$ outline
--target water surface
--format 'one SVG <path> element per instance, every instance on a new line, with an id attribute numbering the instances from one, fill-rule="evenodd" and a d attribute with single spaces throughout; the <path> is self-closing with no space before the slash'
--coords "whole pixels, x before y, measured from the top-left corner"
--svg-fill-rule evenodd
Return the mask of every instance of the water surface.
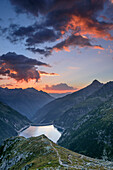
<path id="1" fill-rule="evenodd" d="M 50 139 L 54 142 L 56 143 L 61 136 L 61 132 L 57 130 L 58 129 L 53 126 L 53 125 L 50 125 L 46 126 L 30 126 L 30 127 L 26 129 L 21 132 L 20 132 L 19 136 L 23 136 L 27 138 L 32 137 L 40 136 L 40 135 L 44 134 Z"/>

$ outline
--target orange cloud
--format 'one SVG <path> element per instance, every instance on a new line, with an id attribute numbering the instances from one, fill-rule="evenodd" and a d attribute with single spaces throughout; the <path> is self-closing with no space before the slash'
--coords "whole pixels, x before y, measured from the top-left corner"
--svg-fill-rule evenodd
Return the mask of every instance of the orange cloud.
<path id="1" fill-rule="evenodd" d="M 33 87 L 36 88 L 37 86 L 37 81 L 36 83 L 35 79 L 29 79 L 28 82 L 27 82 L 23 80 L 22 80 L 17 83 L 17 81 L 13 79 L 10 78 L 10 81 L 5 81 L 4 83 L 0 84 L 0 87 L 6 88 L 7 86 L 9 89 L 16 88 L 20 88 L 24 89 L 29 87 Z"/>
<path id="2" fill-rule="evenodd" d="M 78 46 L 82 48 L 83 47 L 88 47 L 96 49 L 104 50 L 104 48 L 99 45 L 92 45 L 90 41 L 90 39 L 89 39 L 85 36 L 83 34 L 83 36 L 76 34 L 78 35 L 73 34 L 72 35 L 68 37 L 68 38 L 63 41 L 61 41 L 61 42 L 56 44 L 53 48 L 53 50 L 55 50 L 57 52 L 61 50 L 64 50 L 69 52 L 69 50 L 70 52 L 69 47 L 74 47 Z"/>
<path id="3" fill-rule="evenodd" d="M 57 48 L 54 48 L 52 49 L 56 51 L 54 52 L 59 52 L 61 50 Z"/>
<path id="4" fill-rule="evenodd" d="M 75 31 L 77 28 L 78 27 L 80 28 L 80 32 L 79 30 L 80 35 L 84 36 L 85 35 L 89 34 L 91 37 L 98 38 L 102 38 L 108 40 L 113 40 L 113 38 L 109 32 L 108 31 L 108 30 L 112 30 L 113 28 L 113 24 L 101 23 L 95 20 L 95 21 L 88 17 L 84 17 L 72 15 L 71 18 L 72 19 L 68 22 L 65 30 L 68 31 L 71 29 L 71 30 Z"/>
<path id="5" fill-rule="evenodd" d="M 38 70 L 37 69 L 38 66 L 42 66 L 49 67 L 51 66 L 47 64 L 39 61 L 35 59 L 29 58 L 25 56 L 21 55 L 17 55 L 16 53 L 12 53 L 10 52 L 1 56 L 0 57 L 0 65 L 1 63 L 0 71 L 0 75 L 2 76 L 6 76 L 7 78 L 7 76 L 14 79 L 18 82 L 20 81 L 24 81 L 28 82 L 32 79 L 36 81 L 38 81 L 40 79 L 40 75 Z"/>
<path id="6" fill-rule="evenodd" d="M 63 46 L 63 49 L 68 52 L 70 52 L 69 47 Z"/>
<path id="7" fill-rule="evenodd" d="M 98 47 L 91 44 L 91 38 L 101 38 L 107 40 L 113 40 L 113 36 L 112 36 L 110 31 L 112 31 L 113 29 L 112 15 L 113 11 L 112 6 L 113 0 L 69 0 L 62 1 L 64 0 L 50 1 L 40 1 L 40 2 L 35 0 L 31 7 L 31 5 L 30 0 L 21 1 L 17 0 L 10 0 L 13 5 L 20 9 L 20 12 L 24 12 L 29 13 L 33 15 L 38 18 L 40 15 L 38 14 L 42 14 L 45 19 L 40 19 L 40 23 L 34 23 L 33 25 L 25 26 L 21 26 L 15 25 L 15 27 L 11 25 L 5 32 L 6 36 L 8 34 L 8 38 L 11 42 L 15 43 L 15 41 L 20 41 L 23 39 L 25 42 L 26 49 L 31 51 L 34 53 L 39 53 L 46 56 L 51 55 L 53 49 L 57 52 L 60 50 L 64 50 L 69 52 L 69 45 L 71 44 L 64 45 L 60 48 L 56 47 L 59 39 L 61 41 L 68 39 L 73 35 L 78 36 L 80 36 L 88 42 L 89 40 L 89 44 L 83 44 L 79 40 L 79 43 L 76 42 L 75 46 L 77 45 L 82 48 L 86 46 L 89 47 L 94 46 L 92 48 L 104 50 L 103 49 L 102 47 Z M 50 43 L 56 42 L 56 45 L 47 47 L 45 47 L 42 49 L 38 48 L 38 44 L 40 44 L 47 43 L 45 42 Z M 46 5 L 49 8 L 45 8 Z M 2 29 L 3 33 L 4 29 Z M 41 5 L 38 4 L 40 3 Z"/>
<path id="8" fill-rule="evenodd" d="M 39 74 L 42 76 L 59 76 L 59 74 L 55 73 L 48 73 L 44 71 L 39 71 Z"/>
<path id="9" fill-rule="evenodd" d="M 100 46 L 94 46 L 91 48 L 102 50 L 104 50 L 104 48 Z"/>

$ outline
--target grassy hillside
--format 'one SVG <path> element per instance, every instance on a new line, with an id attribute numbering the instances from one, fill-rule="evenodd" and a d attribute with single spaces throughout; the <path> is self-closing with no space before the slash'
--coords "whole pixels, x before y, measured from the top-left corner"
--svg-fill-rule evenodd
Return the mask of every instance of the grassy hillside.
<path id="1" fill-rule="evenodd" d="M 89 157 L 75 153 L 67 149 L 61 147 L 51 141 L 46 137 L 42 135 L 38 137 L 34 137 L 26 139 L 23 137 L 19 137 L 11 138 L 5 141 L 3 146 L 0 147 L 0 169 L 23 170 L 29 169 L 30 170 L 40 170 L 49 169 L 47 170 L 53 169 L 57 170 L 72 169 L 78 169 L 76 170 L 83 169 L 98 169 L 102 170 L 113 169 L 113 163 L 111 162 L 106 162 L 101 160 L 93 159 Z"/>

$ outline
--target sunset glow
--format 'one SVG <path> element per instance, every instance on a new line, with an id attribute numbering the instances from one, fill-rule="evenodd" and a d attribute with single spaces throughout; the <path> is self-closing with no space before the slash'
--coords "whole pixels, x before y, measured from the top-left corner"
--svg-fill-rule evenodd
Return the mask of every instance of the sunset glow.
<path id="1" fill-rule="evenodd" d="M 0 55 L 0 86 L 4 88 L 6 87 L 11 88 L 26 88 L 31 87 L 51 93 L 60 93 L 73 92 L 83 87 L 95 79 L 105 82 L 112 80 L 113 66 L 113 15 L 113 0 L 106 0 L 108 1 L 101 0 L 97 2 L 96 0 L 88 1 L 81 0 L 59 1 L 36 1 L 31 5 L 30 1 L 6 0 L 1 2 L 0 11 L 0 42 L 1 46 Z"/>

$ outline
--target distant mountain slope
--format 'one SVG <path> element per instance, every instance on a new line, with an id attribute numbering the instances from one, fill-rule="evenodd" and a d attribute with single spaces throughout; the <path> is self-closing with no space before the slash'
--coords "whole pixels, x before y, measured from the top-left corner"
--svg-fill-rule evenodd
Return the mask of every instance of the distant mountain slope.
<path id="1" fill-rule="evenodd" d="M 66 112 L 67 111 L 73 107 L 73 106 L 77 105 L 86 100 L 86 98 L 98 90 L 103 86 L 103 84 L 96 80 L 94 80 L 90 85 L 78 91 L 61 98 L 55 100 L 47 104 L 39 110 L 37 112 L 34 116 L 34 122 L 37 123 L 41 122 L 42 123 L 47 123 L 52 122 L 58 119 L 63 116 Z M 60 122 L 61 124 L 61 121 Z"/>
<path id="2" fill-rule="evenodd" d="M 68 93 L 49 93 L 50 95 L 56 99 L 59 98 L 63 97 L 69 94 L 71 94 L 71 92 L 66 92 Z"/>
<path id="3" fill-rule="evenodd" d="M 18 131 L 22 128 L 29 125 L 30 123 L 30 121 L 24 116 L 19 113 L 8 106 L 0 102 L 0 145 L 3 141 L 3 140 L 12 136 L 16 136 L 18 134 L 17 131 Z"/>
<path id="4" fill-rule="evenodd" d="M 19 137 L 11 138 L 4 142 L 4 145 L 0 147 L 0 169 L 5 170 L 12 169 L 17 170 L 48 170 L 55 169 L 53 170 L 76 169 L 96 169 L 96 170 L 100 169 L 109 170 L 113 169 L 113 163 L 111 162 L 107 162 L 100 160 L 90 158 L 83 155 L 78 154 L 66 149 L 59 146 L 51 141 L 46 137 L 42 135 L 38 137 L 34 137 L 26 139 L 23 137 Z"/>
<path id="5" fill-rule="evenodd" d="M 113 82 L 109 82 L 105 84 L 104 84 L 101 88 L 93 93 L 89 96 L 83 101 L 78 104 L 76 104 L 71 108 L 65 112 L 64 113 L 64 114 L 57 118 L 54 122 L 56 124 L 63 127 L 67 127 L 65 128 L 72 126 L 72 124 L 78 120 L 83 116 L 97 108 L 99 105 L 108 100 L 109 100 L 109 99 L 113 94 Z"/>
<path id="6" fill-rule="evenodd" d="M 72 150 L 89 156 L 98 158 L 102 158 L 113 161 L 113 87 L 111 90 L 112 97 L 111 95 L 110 99 L 105 102 L 95 110 L 89 113 L 85 116 L 79 120 L 70 128 L 66 130 L 60 139 L 58 143 L 63 146 L 68 148 Z M 105 95 L 105 93 L 100 93 L 99 91 L 99 94 L 103 94 L 104 97 Z M 111 85 L 111 84 L 112 83 L 108 84 Z M 108 85 L 107 83 L 106 87 Z"/>
<path id="7" fill-rule="evenodd" d="M 12 89 L 4 88 L 0 88 L 0 101 L 7 104 L 8 105 L 22 114 L 28 117 L 29 118 L 31 118 L 37 110 L 46 104 L 54 99 L 53 97 L 52 97 L 48 94 L 42 91 L 39 91 L 33 88 L 23 89 Z"/>

